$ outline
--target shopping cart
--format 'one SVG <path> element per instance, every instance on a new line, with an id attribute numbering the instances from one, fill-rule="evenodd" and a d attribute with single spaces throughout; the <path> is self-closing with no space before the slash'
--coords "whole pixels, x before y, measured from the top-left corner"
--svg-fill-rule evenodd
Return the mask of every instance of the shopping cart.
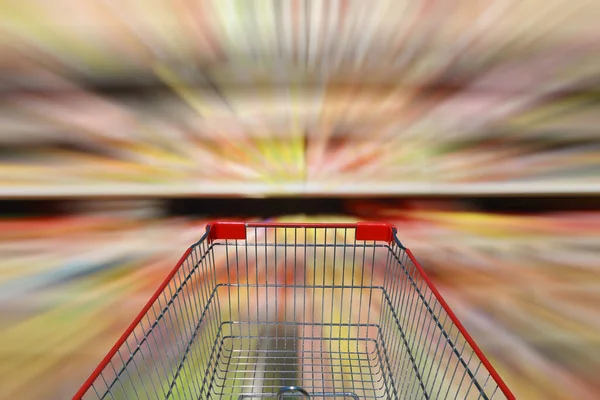
<path id="1" fill-rule="evenodd" d="M 401 244 L 392 225 L 379 223 L 318 224 L 217 222 L 208 226 L 203 238 L 188 249 L 129 327 L 77 393 L 74 398 L 126 399 L 296 399 L 465 399 L 515 398 L 453 313 L 409 250 Z"/>

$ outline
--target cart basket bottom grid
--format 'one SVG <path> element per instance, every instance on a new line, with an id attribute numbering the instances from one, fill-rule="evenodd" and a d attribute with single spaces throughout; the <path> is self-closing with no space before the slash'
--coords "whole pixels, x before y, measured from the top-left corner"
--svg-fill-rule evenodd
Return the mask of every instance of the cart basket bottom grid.
<path id="1" fill-rule="evenodd" d="M 390 297 L 382 287 L 323 285 L 316 286 L 219 284 L 211 294 L 201 322 L 183 351 L 186 355 L 178 366 L 175 377 L 169 386 L 169 398 L 193 399 L 194 387 L 200 388 L 201 399 L 219 399 L 300 398 L 300 392 L 284 392 L 285 388 L 294 387 L 302 388 L 313 399 L 401 399 L 399 392 L 421 396 L 427 380 L 433 389 L 436 371 L 425 355 L 426 332 L 419 334 L 417 322 L 406 317 L 401 321 L 393 309 Z M 430 353 L 436 348 L 441 354 L 446 350 L 448 372 L 459 371 L 460 360 L 451 356 L 433 322 L 425 318 L 425 307 L 412 298 L 411 314 L 419 312 L 421 324 L 429 329 L 430 340 L 437 339 L 438 344 L 429 346 Z M 435 388 L 441 394 L 447 394 L 447 385 L 440 384 Z M 417 294 L 408 288 L 404 293 L 407 299 Z M 166 338 L 173 332 L 172 328 L 162 333 Z M 403 330 L 400 323 L 407 323 Z"/>
<path id="2" fill-rule="evenodd" d="M 216 362 L 209 374 L 209 397 L 230 399 L 235 398 L 250 399 L 275 397 L 283 388 L 292 386 L 301 387 L 310 394 L 311 398 L 364 399 L 386 398 L 383 361 L 386 357 L 380 342 L 368 337 L 337 337 L 325 338 L 321 337 L 325 327 L 323 324 L 269 323 L 232 323 L 228 322 L 223 324 L 221 332 L 214 345 L 217 350 Z M 366 331 L 369 327 L 354 326 L 346 326 L 347 329 Z M 370 327 L 375 332 L 378 327 Z M 296 395 L 290 391 L 291 397 Z"/>

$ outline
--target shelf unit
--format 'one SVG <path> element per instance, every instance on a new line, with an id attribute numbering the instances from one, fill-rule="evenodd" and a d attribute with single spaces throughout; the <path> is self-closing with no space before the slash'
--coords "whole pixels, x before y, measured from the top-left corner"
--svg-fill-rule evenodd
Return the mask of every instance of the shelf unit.
<path id="1" fill-rule="evenodd" d="M 391 197 L 455 197 L 466 196 L 493 197 L 548 196 L 552 197 L 575 196 L 600 196 L 600 183 L 578 184 L 537 182 L 511 183 L 408 183 L 396 184 L 364 183 L 352 185 L 286 183 L 282 184 L 246 184 L 193 183 L 176 185 L 158 184 L 59 185 L 48 187 L 32 186 L 0 187 L 0 200 L 37 199 L 143 198 L 190 198 L 209 197 L 213 198 L 240 197 L 256 198 L 265 197 Z"/>

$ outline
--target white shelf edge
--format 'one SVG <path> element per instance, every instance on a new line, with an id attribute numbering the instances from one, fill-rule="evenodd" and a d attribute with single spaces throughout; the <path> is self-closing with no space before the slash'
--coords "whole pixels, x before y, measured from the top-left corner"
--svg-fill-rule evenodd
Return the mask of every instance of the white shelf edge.
<path id="1" fill-rule="evenodd" d="M 402 195 L 413 196 L 494 195 L 501 196 L 518 195 L 600 195 L 600 182 L 583 183 L 519 182 L 509 183 L 424 183 L 372 184 L 340 185 L 321 183 L 251 184 L 228 183 L 224 184 L 200 183 L 180 184 L 131 184 L 73 185 L 0 187 L 0 199 L 49 198 L 87 198 L 110 197 L 164 197 L 168 198 L 185 197 L 217 197 L 221 196 L 244 197 L 289 196 L 397 196 Z"/>

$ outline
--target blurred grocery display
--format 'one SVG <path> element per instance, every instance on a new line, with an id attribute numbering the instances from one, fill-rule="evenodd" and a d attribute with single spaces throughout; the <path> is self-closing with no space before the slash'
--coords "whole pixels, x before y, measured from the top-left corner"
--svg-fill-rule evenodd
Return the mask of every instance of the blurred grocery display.
<path id="1" fill-rule="evenodd" d="M 71 197 L 101 195 L 160 195 L 167 196 L 379 193 L 384 194 L 445 194 L 600 193 L 600 150 L 595 126 L 599 122 L 600 56 L 596 53 L 600 7 L 595 1 L 441 1 L 437 2 L 355 1 L 155 1 L 150 5 L 132 1 L 65 1 L 55 2 L 7 2 L 0 17 L 1 114 L 0 197 Z"/>
<path id="2" fill-rule="evenodd" d="M 599 300 L 598 247 L 600 220 L 597 212 L 561 212 L 537 214 L 512 214 L 476 212 L 464 208 L 456 210 L 417 209 L 413 210 L 364 204 L 354 206 L 362 218 L 397 221 L 399 235 L 421 260 L 461 319 L 498 366 L 518 398 L 593 398 L 599 389 L 597 375 L 591 371 L 597 370 L 599 315 L 595 306 Z"/>
<path id="3" fill-rule="evenodd" d="M 63 399 L 72 396 L 184 251 L 201 236 L 207 222 L 219 218 L 223 209 L 171 210 L 161 199 L 182 197 L 193 203 L 211 197 L 224 205 L 227 197 L 288 197 L 233 204 L 227 216 L 315 221 L 385 220 L 397 224 L 400 238 L 413 250 L 451 305 L 517 396 L 528 399 L 593 399 L 600 392 L 599 275 L 600 205 L 574 212 L 582 197 L 597 199 L 600 192 L 600 2 L 592 0 L 435 0 L 431 1 L 385 0 L 237 0 L 77 0 L 23 1 L 0 1 L 0 205 L 13 200 L 0 214 L 0 399 Z M 508 213 L 521 196 L 553 196 L 563 211 L 554 211 L 543 202 L 524 211 Z M 494 212 L 460 200 L 461 196 L 498 197 Z M 12 212 L 31 200 L 42 201 L 30 213 Z M 434 197 L 429 203 L 400 201 L 403 195 Z M 273 211 L 273 200 L 286 205 L 285 218 Z M 315 215 L 314 202 L 303 197 L 317 195 L 322 213 Z M 388 195 L 398 201 L 378 201 Z"/>
<path id="4" fill-rule="evenodd" d="M 600 216 L 595 212 L 554 213 L 511 215 L 451 209 L 410 209 L 363 202 L 349 202 L 346 209 L 355 211 L 357 216 L 346 215 L 313 217 L 293 216 L 277 218 L 289 221 L 345 221 L 382 218 L 396 223 L 403 242 L 414 251 L 459 316 L 519 398 L 592 399 L 600 388 L 595 372 L 598 368 L 598 299 L 598 249 L 595 244 L 600 238 Z M 64 398 L 72 395 L 118 337 L 187 247 L 202 235 L 207 220 L 199 218 L 161 217 L 151 212 L 133 217 L 113 211 L 75 214 L 52 218 L 27 218 L 2 221 L 2 243 L 1 320 L 2 398 Z"/>
<path id="5" fill-rule="evenodd" d="M 177 76 L 189 83 L 201 82 L 205 71 L 220 83 L 254 83 L 266 81 L 333 78 L 337 81 L 400 83 L 411 85 L 446 83 L 469 84 L 482 89 L 548 91 L 564 88 L 588 88 L 586 79 L 597 78 L 598 56 L 592 52 L 598 32 L 598 3 L 582 0 L 572 2 L 528 0 L 518 2 L 502 0 L 492 2 L 459 0 L 424 2 L 380 0 L 368 4 L 355 0 L 307 1 L 300 0 L 284 2 L 269 0 L 235 1 L 186 0 L 174 1 L 159 0 L 149 4 L 133 1 L 89 0 L 83 1 L 62 0 L 52 3 L 5 2 L 2 6 L 2 47 L 5 88 L 62 88 L 61 78 L 70 78 L 78 83 L 153 83 L 169 74 L 164 68 L 178 67 Z"/>

